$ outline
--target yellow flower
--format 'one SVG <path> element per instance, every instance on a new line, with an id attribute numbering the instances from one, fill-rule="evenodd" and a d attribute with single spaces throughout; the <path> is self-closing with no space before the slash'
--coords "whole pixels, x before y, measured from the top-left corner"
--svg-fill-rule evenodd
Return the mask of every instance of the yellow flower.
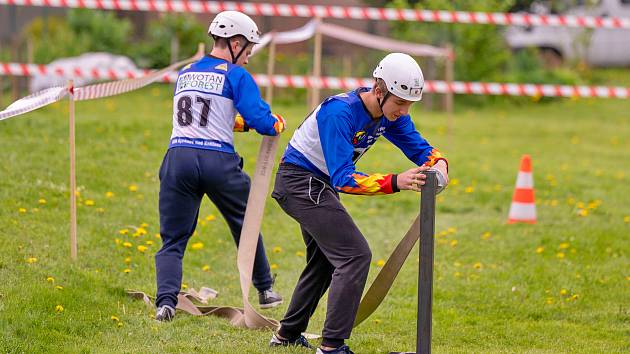
<path id="1" fill-rule="evenodd" d="M 577 212 L 577 216 L 578 215 L 582 217 L 586 217 L 589 213 L 590 212 L 586 209 L 581 209 Z"/>
<path id="2" fill-rule="evenodd" d="M 147 232 L 145 228 L 144 227 L 140 227 L 136 230 L 136 234 L 137 233 L 142 236 L 143 235 L 147 234 Z"/>
<path id="3" fill-rule="evenodd" d="M 161 239 L 161 235 L 159 233 L 155 233 L 157 234 L 154 234 L 154 237 L 158 239 Z"/>
<path id="4" fill-rule="evenodd" d="M 182 289 L 187 289 L 188 287 L 189 286 L 185 283 L 182 283 L 181 286 Z"/>
<path id="5" fill-rule="evenodd" d="M 207 272 L 211 269 L 210 268 L 209 265 L 205 265 L 202 267 L 202 271 Z"/>
<path id="6" fill-rule="evenodd" d="M 37 212 L 40 210 L 38 208 L 34 208 L 33 207 L 32 212 Z"/>
<path id="7" fill-rule="evenodd" d="M 151 245 L 155 244 L 154 243 L 152 240 L 149 240 L 145 241 L 145 244 L 150 246 Z"/>
<path id="8" fill-rule="evenodd" d="M 75 191 L 75 196 L 78 197 L 82 196 L 81 195 L 81 192 L 78 190 Z"/>
<path id="9" fill-rule="evenodd" d="M 109 191 L 105 193 L 106 198 L 110 198 L 114 197 L 114 193 L 110 191 Z"/>
<path id="10" fill-rule="evenodd" d="M 457 261 L 452 264 L 456 267 L 460 267 L 461 265 L 461 263 Z"/>
<path id="11" fill-rule="evenodd" d="M 118 322 L 121 320 L 116 316 L 113 315 L 109 318 L 112 320 L 116 322 Z"/>
<path id="12" fill-rule="evenodd" d="M 142 228 L 146 228 L 150 225 L 148 224 L 143 222 L 140 226 Z"/>
<path id="13" fill-rule="evenodd" d="M 453 227 L 449 227 L 447 230 L 448 233 L 455 233 L 457 232 L 457 228 Z"/>
<path id="14" fill-rule="evenodd" d="M 38 201 L 38 203 L 43 205 L 46 204 L 46 200 L 44 198 L 40 198 Z"/>
<path id="15" fill-rule="evenodd" d="M 486 232 L 483 233 L 481 238 L 484 240 L 485 240 L 489 239 L 492 235 L 491 233 L 486 231 Z"/>
<path id="16" fill-rule="evenodd" d="M 124 259 L 124 263 L 128 264 L 131 263 L 131 257 L 127 257 Z"/>
<path id="17" fill-rule="evenodd" d="M 131 269 L 127 268 L 126 268 L 122 271 L 125 273 L 130 273 L 131 271 Z"/>
<path id="18" fill-rule="evenodd" d="M 570 297 L 571 298 L 569 299 L 574 301 L 578 299 L 579 297 L 579 295 L 578 294 L 574 294 Z"/>
<path id="19" fill-rule="evenodd" d="M 122 327 L 123 325 L 123 323 L 122 322 L 118 322 L 117 325 L 118 327 Z"/>
<path id="20" fill-rule="evenodd" d="M 552 199 L 550 203 L 550 204 L 552 207 L 556 207 L 558 204 L 558 200 L 554 199 Z"/>
<path id="21" fill-rule="evenodd" d="M 57 305 L 55 308 L 55 312 L 59 314 L 63 312 L 64 311 L 64 307 L 61 305 Z"/>
<path id="22" fill-rule="evenodd" d="M 147 247 L 143 245 L 139 245 L 137 248 L 138 251 L 142 253 L 144 253 L 147 249 Z"/>
<path id="23" fill-rule="evenodd" d="M 58 285 L 54 287 L 56 288 L 54 289 L 59 290 L 63 290 L 63 286 Z"/>
<path id="24" fill-rule="evenodd" d="M 379 319 L 375 319 L 372 321 L 376 324 L 380 324 L 381 322 L 381 320 Z"/>
<path id="25" fill-rule="evenodd" d="M 123 243 L 123 246 L 127 248 L 131 248 L 133 246 L 132 243 L 131 243 L 127 241 Z"/>
<path id="26" fill-rule="evenodd" d="M 385 264 L 385 260 L 381 259 L 379 259 L 376 264 L 379 267 L 383 267 Z"/>
<path id="27" fill-rule="evenodd" d="M 31 258 L 27 258 L 26 262 L 30 264 L 36 263 L 37 262 L 37 258 L 33 257 L 29 257 Z"/>
<path id="28" fill-rule="evenodd" d="M 137 192 L 138 190 L 138 189 L 137 185 L 133 184 L 132 184 L 128 186 L 129 191 L 132 192 Z"/>
<path id="29" fill-rule="evenodd" d="M 55 279 L 52 277 L 50 276 L 49 275 L 46 279 L 47 282 L 54 283 Z"/>
<path id="30" fill-rule="evenodd" d="M 121 242 L 122 241 L 118 238 L 114 238 L 116 239 L 114 240 L 116 245 L 119 245 Z"/>
<path id="31" fill-rule="evenodd" d="M 129 230 L 127 229 L 122 229 L 118 231 L 119 234 L 124 235 L 128 234 L 129 232 Z"/>
<path id="32" fill-rule="evenodd" d="M 460 277 L 461 275 L 461 273 L 459 272 L 455 272 L 454 275 L 456 277 Z"/>
<path id="33" fill-rule="evenodd" d="M 630 223 L 630 215 L 624 217 L 624 222 L 626 223 Z"/>
<path id="34" fill-rule="evenodd" d="M 270 268 L 272 269 L 270 270 L 274 270 L 278 269 L 278 265 L 274 263 L 272 264 L 271 264 Z"/>
<path id="35" fill-rule="evenodd" d="M 274 253 L 278 253 L 282 252 L 282 248 L 278 246 L 275 246 L 272 251 Z"/>
<path id="36" fill-rule="evenodd" d="M 546 300 L 547 305 L 548 304 L 552 304 L 554 303 L 554 299 L 552 297 L 548 297 Z"/>
<path id="37" fill-rule="evenodd" d="M 215 220 L 215 216 L 211 214 L 209 215 L 205 218 L 205 220 L 210 221 L 211 221 Z"/>
<path id="38" fill-rule="evenodd" d="M 194 250 L 199 250 L 203 249 L 204 245 L 202 242 L 196 242 L 191 245 L 191 248 Z"/>
<path id="39" fill-rule="evenodd" d="M 577 208 L 581 209 L 585 208 L 585 206 L 584 202 L 578 202 L 576 205 Z"/>
<path id="40" fill-rule="evenodd" d="M 565 296 L 563 295 L 567 295 L 568 291 L 565 289 L 561 289 L 560 291 L 560 295 Z"/>
<path id="41" fill-rule="evenodd" d="M 87 206 L 91 206 L 95 205 L 95 204 L 94 200 L 88 199 L 86 200 L 85 200 L 84 204 Z"/>
<path id="42" fill-rule="evenodd" d="M 565 249 L 570 247 L 569 243 L 564 242 L 560 244 L 559 247 L 561 249 Z"/>
<path id="43" fill-rule="evenodd" d="M 459 179 L 455 178 L 454 178 L 448 183 L 452 186 L 455 186 L 459 184 Z"/>
<path id="44" fill-rule="evenodd" d="M 483 266 L 482 263 L 478 262 L 476 263 L 472 266 L 476 269 L 482 269 Z"/>
<path id="45" fill-rule="evenodd" d="M 562 259 L 566 256 L 565 255 L 563 252 L 558 252 L 556 255 L 557 258 Z"/>
<path id="46" fill-rule="evenodd" d="M 27 209 L 25 208 L 20 208 L 18 209 L 19 213 L 26 213 L 27 211 Z"/>
<path id="47" fill-rule="evenodd" d="M 465 193 L 473 193 L 474 191 L 474 187 L 470 186 L 469 186 L 465 188 Z"/>
<path id="48" fill-rule="evenodd" d="M 305 255 L 302 251 L 298 251 L 294 254 L 299 257 L 304 257 Z"/>
<path id="49" fill-rule="evenodd" d="M 105 211 L 105 209 L 103 208 L 96 208 L 96 211 L 100 213 L 106 212 Z"/>
<path id="50" fill-rule="evenodd" d="M 458 242 L 457 240 L 451 240 L 450 244 L 451 246 L 452 247 L 453 247 L 457 246 Z"/>

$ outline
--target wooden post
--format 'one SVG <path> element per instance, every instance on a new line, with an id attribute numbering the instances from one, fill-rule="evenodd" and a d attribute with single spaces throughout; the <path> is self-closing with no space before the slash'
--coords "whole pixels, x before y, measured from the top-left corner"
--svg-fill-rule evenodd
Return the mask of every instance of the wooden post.
<path id="1" fill-rule="evenodd" d="M 19 86 L 18 77 L 14 75 L 11 75 L 12 92 L 13 100 L 13 101 L 17 101 L 19 98 Z M 12 53 L 13 61 L 16 62 L 20 62 L 18 53 L 18 49 L 19 45 L 17 40 L 14 40 L 12 44 Z"/>
<path id="2" fill-rule="evenodd" d="M 447 144 L 449 148 L 451 148 L 453 129 L 454 121 L 453 123 L 454 98 L 454 94 L 452 91 L 453 82 L 454 78 L 454 60 L 455 58 L 453 48 L 451 44 L 447 44 L 447 49 L 449 53 L 446 59 L 446 66 L 445 79 L 448 89 L 448 91 L 445 96 L 445 106 L 447 114 Z"/>
<path id="3" fill-rule="evenodd" d="M 268 83 L 266 89 L 266 95 L 265 99 L 270 106 L 272 105 L 273 95 L 273 86 L 274 86 L 272 78 L 274 74 L 275 58 L 276 49 L 275 34 L 272 34 L 271 41 L 269 47 L 269 54 L 267 66 L 267 71 Z"/>
<path id="4" fill-rule="evenodd" d="M 427 57 L 427 68 L 426 75 L 425 79 L 434 80 L 436 77 L 436 68 L 435 61 L 433 57 Z M 423 105 L 427 111 L 433 111 L 435 98 L 435 93 L 430 93 L 426 99 L 423 95 Z"/>
<path id="5" fill-rule="evenodd" d="M 178 61 L 179 53 L 179 41 L 175 33 L 171 38 L 170 47 L 170 64 L 172 64 Z"/>
<path id="6" fill-rule="evenodd" d="M 69 94 L 69 135 L 70 157 L 70 240 L 71 260 L 77 260 L 77 222 L 76 189 L 76 175 L 75 152 L 75 113 L 74 90 L 73 80 L 69 80 L 68 84 Z"/>
<path id="7" fill-rule="evenodd" d="M 319 83 L 321 75 L 322 44 L 322 35 L 318 27 L 315 34 L 314 52 L 313 65 L 313 76 L 314 80 L 311 81 L 313 85 L 311 89 L 311 98 L 309 106 L 311 110 L 315 108 L 319 104 L 320 90 Z M 320 20 L 318 17 L 318 24 Z"/>
<path id="8" fill-rule="evenodd" d="M 32 39 L 28 36 L 26 39 L 26 49 L 27 63 L 29 64 L 33 64 L 34 60 L 34 55 L 33 51 L 34 51 Z M 27 92 L 30 92 L 30 85 L 32 76 L 29 75 L 26 79 L 27 88 Z"/>

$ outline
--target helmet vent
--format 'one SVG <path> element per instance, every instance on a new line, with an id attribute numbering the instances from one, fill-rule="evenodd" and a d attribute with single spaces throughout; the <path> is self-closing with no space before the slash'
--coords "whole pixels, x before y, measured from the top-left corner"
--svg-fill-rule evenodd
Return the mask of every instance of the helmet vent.
<path id="1" fill-rule="evenodd" d="M 402 83 L 401 87 L 403 90 L 407 90 L 408 88 L 408 86 L 407 86 L 403 84 Z"/>
<path id="2" fill-rule="evenodd" d="M 227 26 L 223 25 L 219 25 L 219 28 L 224 28 Z"/>

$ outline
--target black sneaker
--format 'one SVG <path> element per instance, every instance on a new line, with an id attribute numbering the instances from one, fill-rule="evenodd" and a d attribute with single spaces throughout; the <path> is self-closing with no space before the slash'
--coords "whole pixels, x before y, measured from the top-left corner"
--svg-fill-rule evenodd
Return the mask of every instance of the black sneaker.
<path id="1" fill-rule="evenodd" d="M 283 303 L 283 299 L 278 293 L 274 292 L 272 288 L 262 291 L 258 291 L 259 302 L 260 308 L 265 309 L 272 308 L 277 306 Z"/>
<path id="2" fill-rule="evenodd" d="M 344 345 L 340 347 L 332 350 L 324 350 L 320 348 L 317 349 L 316 354 L 354 354 L 347 345 Z"/>
<path id="3" fill-rule="evenodd" d="M 156 321 L 165 322 L 173 320 L 173 319 L 175 315 L 175 309 L 172 307 L 168 305 L 163 305 L 158 308 L 156 312 L 155 319 Z"/>
<path id="4" fill-rule="evenodd" d="M 302 334 L 298 339 L 292 340 L 282 339 L 278 338 L 276 334 L 274 334 L 271 339 L 269 343 L 269 347 L 278 347 L 282 346 L 286 347 L 288 346 L 303 347 L 310 349 L 314 349 Z"/>

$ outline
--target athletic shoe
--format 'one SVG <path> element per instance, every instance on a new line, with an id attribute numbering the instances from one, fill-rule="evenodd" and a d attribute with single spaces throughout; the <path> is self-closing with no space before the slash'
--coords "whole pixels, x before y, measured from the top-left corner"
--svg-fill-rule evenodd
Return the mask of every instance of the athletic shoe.
<path id="1" fill-rule="evenodd" d="M 260 308 L 265 309 L 272 308 L 277 306 L 283 303 L 283 298 L 278 293 L 274 292 L 272 288 L 262 291 L 258 291 L 259 302 Z"/>
<path id="2" fill-rule="evenodd" d="M 274 334 L 271 339 L 269 343 L 269 347 L 278 347 L 282 346 L 286 347 L 288 346 L 303 347 L 310 349 L 314 349 L 303 335 L 296 339 L 292 340 L 282 339 L 278 338 L 276 334 Z"/>
<path id="3" fill-rule="evenodd" d="M 354 354 L 347 345 L 344 345 L 340 347 L 332 350 L 324 350 L 320 348 L 317 349 L 316 354 Z"/>
<path id="4" fill-rule="evenodd" d="M 156 312 L 155 319 L 156 320 L 162 322 L 172 321 L 175 315 L 175 309 L 172 307 L 167 305 L 163 305 L 158 308 Z"/>

